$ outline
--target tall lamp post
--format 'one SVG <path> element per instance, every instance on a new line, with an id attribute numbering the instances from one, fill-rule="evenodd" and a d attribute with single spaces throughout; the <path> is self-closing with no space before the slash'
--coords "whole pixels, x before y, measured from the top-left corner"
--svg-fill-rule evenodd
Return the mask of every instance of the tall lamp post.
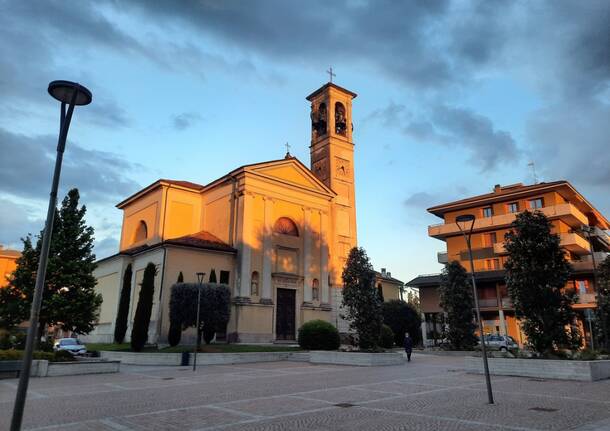
<path id="1" fill-rule="evenodd" d="M 38 331 L 39 316 L 42 300 L 51 237 L 53 228 L 59 180 L 68 131 L 75 106 L 81 106 L 88 105 L 92 100 L 92 95 L 90 91 L 80 84 L 68 81 L 54 81 L 49 84 L 48 89 L 49 94 L 61 103 L 60 120 L 60 129 L 57 148 L 57 154 L 48 206 L 47 216 L 44 230 L 33 298 L 30 314 L 29 325 L 19 382 L 16 395 L 10 431 L 19 431 L 21 427 L 29 381 L 33 352 Z"/>
<path id="2" fill-rule="evenodd" d="M 198 288 L 197 310 L 196 317 L 196 340 L 194 350 L 193 367 L 193 371 L 196 371 L 197 354 L 199 346 L 199 342 L 200 338 L 199 334 L 200 320 L 200 307 L 201 289 L 203 285 L 203 282 L 205 274 L 204 272 L 197 272 Z"/>
<path id="3" fill-rule="evenodd" d="M 456 217 L 456 223 L 466 242 L 469 254 L 469 258 L 471 267 L 471 279 L 473 288 L 475 308 L 479 327 L 485 376 L 487 389 L 488 399 L 489 404 L 494 404 L 494 402 L 488 364 L 487 351 L 484 336 L 480 310 L 476 285 L 475 272 L 472 253 L 471 240 L 472 233 L 475 221 L 475 216 L 471 214 L 464 214 Z M 470 222 L 470 226 L 468 230 L 464 230 L 461 225 L 461 223 L 467 224 L 466 223 Z"/>

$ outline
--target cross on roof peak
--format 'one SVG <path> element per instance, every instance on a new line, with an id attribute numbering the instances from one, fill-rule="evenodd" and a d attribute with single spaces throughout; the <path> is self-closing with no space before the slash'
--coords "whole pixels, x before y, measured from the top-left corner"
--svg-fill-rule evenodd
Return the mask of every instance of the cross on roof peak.
<path id="1" fill-rule="evenodd" d="M 334 73 L 333 72 L 332 66 L 326 71 L 329 75 L 329 82 L 332 83 L 333 76 L 334 77 L 336 77 L 336 74 Z"/>

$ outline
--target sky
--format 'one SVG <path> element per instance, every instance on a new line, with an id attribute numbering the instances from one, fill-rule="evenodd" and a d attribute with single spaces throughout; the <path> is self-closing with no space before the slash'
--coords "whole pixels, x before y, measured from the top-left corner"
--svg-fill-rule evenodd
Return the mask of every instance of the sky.
<path id="1" fill-rule="evenodd" d="M 534 183 L 532 161 L 540 181 L 568 180 L 604 214 L 610 215 L 610 2 L 603 0 L 569 1 L 347 1 L 111 1 L 0 1 L 0 245 L 20 249 L 22 236 L 38 233 L 43 227 L 59 127 L 59 104 L 46 93 L 49 81 L 62 79 L 80 82 L 93 92 L 93 104 L 75 110 L 64 159 L 60 196 L 76 186 L 87 209 L 87 222 L 95 228 L 96 254 L 100 258 L 117 253 L 122 216 L 115 203 L 162 177 L 206 184 L 240 165 L 282 158 L 288 141 L 293 155 L 309 166 L 310 122 L 307 95 L 327 82 L 330 65 L 336 74 L 333 82 L 358 94 L 353 103 L 358 244 L 366 249 L 376 269 L 386 268 L 405 282 L 420 274 L 440 272 L 435 253 L 446 250 L 444 242 L 427 237 L 427 226 L 443 221 L 425 211 L 433 205 L 491 191 L 495 184 Z"/>

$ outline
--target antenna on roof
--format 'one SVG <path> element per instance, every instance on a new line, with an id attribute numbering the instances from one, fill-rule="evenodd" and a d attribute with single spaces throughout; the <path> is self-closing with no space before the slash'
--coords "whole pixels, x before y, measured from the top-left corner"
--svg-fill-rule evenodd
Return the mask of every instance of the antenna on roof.
<path id="1" fill-rule="evenodd" d="M 539 182 L 538 177 L 536 172 L 535 163 L 532 161 L 531 160 L 528 164 L 528 168 L 529 166 L 532 170 L 533 177 L 534 181 L 534 184 L 538 184 Z"/>

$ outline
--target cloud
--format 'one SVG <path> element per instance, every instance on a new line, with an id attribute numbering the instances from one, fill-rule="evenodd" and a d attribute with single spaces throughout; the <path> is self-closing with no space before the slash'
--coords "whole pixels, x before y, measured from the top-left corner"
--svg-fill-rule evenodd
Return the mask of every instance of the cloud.
<path id="1" fill-rule="evenodd" d="M 39 199 L 48 195 L 56 153 L 56 136 L 45 135 L 29 136 L 18 134 L 0 128 L 0 153 L 11 156 L 0 158 L 0 191 L 24 198 Z M 88 202 L 108 202 L 130 194 L 139 189 L 139 185 L 124 174 L 140 167 L 112 153 L 88 149 L 69 141 L 65 153 L 61 179 L 62 188 L 77 187 Z"/>
<path id="2" fill-rule="evenodd" d="M 413 208 L 419 210 L 427 208 L 433 206 L 439 202 L 439 196 L 426 192 L 416 192 L 409 196 L 403 201 L 403 205 L 408 208 Z"/>
<path id="3" fill-rule="evenodd" d="M 19 204 L 10 199 L 0 198 L 0 206 L 2 209 L 2 215 L 0 218 L 0 244 L 10 248 L 21 250 L 22 246 L 20 239 L 30 234 L 35 235 L 39 234 L 44 227 L 44 220 L 37 218 L 37 212 L 39 212 L 27 205 Z"/>
<path id="4" fill-rule="evenodd" d="M 172 116 L 172 125 L 175 130 L 182 131 L 191 127 L 202 120 L 201 115 L 195 112 L 185 112 L 180 114 Z"/>
<path id="5" fill-rule="evenodd" d="M 96 241 L 94 245 L 94 251 L 97 259 L 101 259 L 112 255 L 117 253 L 119 249 L 119 244 L 118 240 L 114 237 L 107 237 L 99 241 Z"/>

